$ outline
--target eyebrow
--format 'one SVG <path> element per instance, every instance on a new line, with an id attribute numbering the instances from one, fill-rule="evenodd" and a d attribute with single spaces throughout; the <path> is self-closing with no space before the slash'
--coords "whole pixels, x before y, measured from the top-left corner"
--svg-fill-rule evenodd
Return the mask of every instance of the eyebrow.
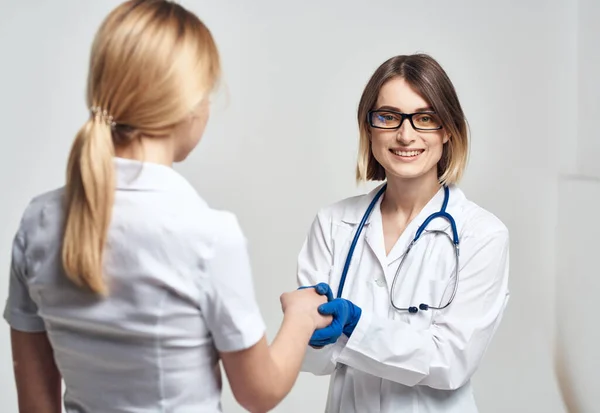
<path id="1" fill-rule="evenodd" d="M 375 110 L 386 110 L 404 113 L 399 108 L 391 106 L 385 105 L 383 106 L 382 106 Z M 436 112 L 430 107 L 423 107 L 422 108 L 418 108 L 413 112 Z"/>

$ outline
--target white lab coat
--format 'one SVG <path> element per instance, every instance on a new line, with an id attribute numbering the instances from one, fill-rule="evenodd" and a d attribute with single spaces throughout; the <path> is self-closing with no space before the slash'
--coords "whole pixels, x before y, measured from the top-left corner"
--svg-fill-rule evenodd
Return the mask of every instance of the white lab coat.
<path id="1" fill-rule="evenodd" d="M 427 216 L 441 208 L 445 192 L 441 189 L 407 227 L 387 257 L 385 251 L 380 206 L 381 198 L 366 224 L 356 247 L 342 296 L 362 308 L 362 315 L 350 339 L 342 335 L 337 342 L 318 350 L 308 347 L 302 370 L 318 375 L 331 375 L 326 413 L 436 413 L 476 413 L 477 409 L 470 382 L 500 322 L 508 300 L 509 237 L 507 228 L 497 217 L 467 199 L 459 188 L 451 186 L 447 210 L 455 219 L 460 239 L 460 280 L 457 294 L 452 304 L 445 310 L 420 311 L 416 314 L 399 313 L 389 304 L 389 295 L 394 275 L 406 248 Z M 322 209 L 316 216 L 298 259 L 298 285 L 312 285 L 322 282 L 329 283 L 335 296 L 337 291 L 347 253 L 359 222 L 379 187 L 368 194 L 346 199 Z M 455 260 L 452 246 L 444 235 L 427 235 L 411 251 L 398 278 L 395 291 L 395 304 L 402 307 L 424 303 L 433 305 L 445 303 L 452 290 Z M 446 220 L 437 219 L 428 224 L 428 229 L 439 229 L 451 234 L 451 229 Z"/>

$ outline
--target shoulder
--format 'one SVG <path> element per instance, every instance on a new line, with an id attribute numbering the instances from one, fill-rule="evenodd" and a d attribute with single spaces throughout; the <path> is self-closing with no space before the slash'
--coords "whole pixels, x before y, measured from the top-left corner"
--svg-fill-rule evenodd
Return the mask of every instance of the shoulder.
<path id="1" fill-rule="evenodd" d="M 463 238 L 490 239 L 496 239 L 501 241 L 508 242 L 509 236 L 509 231 L 506 225 L 499 217 L 489 210 L 481 206 L 472 200 L 468 199 L 458 188 L 453 188 L 452 191 L 457 193 L 460 200 L 457 206 L 459 212 L 461 223 L 456 222 L 460 226 L 460 230 Z"/>
<path id="2" fill-rule="evenodd" d="M 12 250 L 12 255 L 13 265 L 17 267 L 26 261 L 26 257 L 33 244 L 39 243 L 40 241 L 46 244 L 53 244 L 61 233 L 63 220 L 62 203 L 64 189 L 61 188 L 43 193 L 32 198 L 26 206 L 23 212 L 17 229 L 13 237 Z"/>
<path id="3" fill-rule="evenodd" d="M 359 223 L 370 204 L 383 185 L 382 184 L 366 193 L 347 197 L 325 206 L 320 209 L 317 213 L 317 219 L 333 223 L 344 222 L 354 224 Z"/>
<path id="4" fill-rule="evenodd" d="M 205 228 L 204 237 L 205 241 L 204 245 L 205 249 L 201 254 L 203 270 L 199 279 L 205 280 L 214 287 L 218 285 L 231 285 L 244 279 L 246 275 L 251 273 L 251 268 L 247 241 L 236 215 L 228 211 L 211 209 L 209 212 L 211 220 Z M 202 288 L 205 292 L 211 289 L 205 284 Z"/>
<path id="5" fill-rule="evenodd" d="M 19 234 L 24 236 L 30 232 L 40 228 L 58 224 L 63 221 L 64 203 L 63 205 L 64 186 L 38 195 L 31 199 L 23 212 L 19 229 Z"/>
<path id="6" fill-rule="evenodd" d="M 209 241 L 213 251 L 216 252 L 220 249 L 242 248 L 246 248 L 247 241 L 237 216 L 230 211 L 207 208 L 205 211 L 206 214 L 203 227 L 203 231 Z"/>
<path id="7" fill-rule="evenodd" d="M 163 210 L 161 221 L 156 225 L 165 227 L 167 234 L 179 243 L 183 237 L 194 253 L 206 258 L 212 257 L 219 248 L 235 245 L 246 245 L 246 239 L 237 215 L 228 210 L 213 207 L 195 191 L 190 191 L 182 197 L 169 197 L 165 204 L 160 206 Z"/>

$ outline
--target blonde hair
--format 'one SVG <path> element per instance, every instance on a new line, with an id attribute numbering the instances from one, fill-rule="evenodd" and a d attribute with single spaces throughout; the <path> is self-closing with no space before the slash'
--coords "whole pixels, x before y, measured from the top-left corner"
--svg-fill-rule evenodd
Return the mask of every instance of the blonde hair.
<path id="1" fill-rule="evenodd" d="M 216 45 L 208 28 L 192 13 L 175 3 L 162 0 L 131 0 L 121 4 L 108 15 L 99 28 L 92 46 L 87 88 L 87 103 L 94 113 L 79 131 L 72 146 L 67 166 L 66 205 L 67 212 L 62 250 L 62 262 L 67 275 L 75 284 L 104 295 L 107 289 L 103 275 L 103 254 L 112 212 L 115 188 L 115 175 L 113 160 L 116 145 L 125 145 L 140 136 L 153 137 L 168 136 L 177 124 L 211 93 L 220 75 L 220 61 Z"/>
<path id="2" fill-rule="evenodd" d="M 464 114 L 454 87 L 446 73 L 436 60 L 425 54 L 395 56 L 387 60 L 376 70 L 365 87 L 358 107 L 359 143 L 359 151 L 356 172 L 356 181 L 382 180 L 386 178 L 385 170 L 372 154 L 371 145 L 370 127 L 368 121 L 368 112 L 374 109 L 380 90 L 384 84 L 392 78 L 401 77 L 428 103 L 441 119 L 443 128 L 449 134 L 449 139 L 443 148 L 442 156 L 438 164 L 438 179 L 441 184 L 453 184 L 458 182 L 462 176 L 467 163 L 469 147 L 468 127 Z"/>

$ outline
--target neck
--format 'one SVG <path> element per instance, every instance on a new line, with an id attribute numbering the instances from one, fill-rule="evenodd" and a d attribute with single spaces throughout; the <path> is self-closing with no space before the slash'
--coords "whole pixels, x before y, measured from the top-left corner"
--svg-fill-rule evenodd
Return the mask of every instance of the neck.
<path id="1" fill-rule="evenodd" d="M 174 155 L 173 140 L 169 138 L 152 138 L 142 137 L 135 140 L 126 145 L 115 146 L 115 156 L 121 158 L 129 159 L 144 162 L 155 163 L 165 165 L 171 167 L 174 161 Z"/>
<path id="2" fill-rule="evenodd" d="M 387 186 L 381 206 L 382 212 L 385 213 L 399 215 L 407 221 L 412 220 L 434 196 L 441 187 L 437 178 L 437 171 L 433 169 L 434 174 L 428 174 L 422 177 L 414 179 L 403 179 L 392 177 L 387 179 Z"/>

